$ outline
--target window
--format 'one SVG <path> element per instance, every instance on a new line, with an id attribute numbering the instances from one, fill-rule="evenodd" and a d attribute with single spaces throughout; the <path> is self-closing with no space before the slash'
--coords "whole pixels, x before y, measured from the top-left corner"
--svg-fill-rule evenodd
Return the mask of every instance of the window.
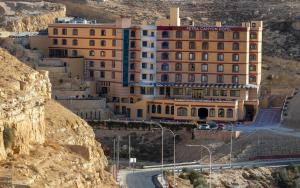
<path id="1" fill-rule="evenodd" d="M 217 83 L 223 83 L 224 81 L 224 76 L 222 75 L 217 75 Z"/>
<path id="2" fill-rule="evenodd" d="M 136 53 L 135 52 L 131 52 L 130 55 L 130 59 L 135 59 L 136 55 Z"/>
<path id="3" fill-rule="evenodd" d="M 65 29 L 62 29 L 62 33 L 63 35 L 67 35 L 67 29 L 63 28 Z"/>
<path id="4" fill-rule="evenodd" d="M 177 116 L 187 116 L 187 108 L 186 108 L 181 107 L 177 109 Z"/>
<path id="5" fill-rule="evenodd" d="M 153 42 L 151 42 L 151 48 L 155 48 L 155 46 Z"/>
<path id="6" fill-rule="evenodd" d="M 133 48 L 137 47 L 136 46 L 136 45 L 135 41 L 131 41 L 130 43 L 130 47 Z"/>
<path id="7" fill-rule="evenodd" d="M 232 49 L 235 50 L 239 50 L 239 43 L 233 43 Z"/>
<path id="8" fill-rule="evenodd" d="M 219 96 L 220 94 L 219 90 L 215 89 L 213 91 L 213 96 Z"/>
<path id="9" fill-rule="evenodd" d="M 156 113 L 156 106 L 154 105 L 152 105 L 152 111 L 150 112 L 155 113 Z"/>
<path id="10" fill-rule="evenodd" d="M 142 45 L 143 47 L 147 47 L 148 46 L 148 42 L 146 41 L 142 41 Z"/>
<path id="11" fill-rule="evenodd" d="M 112 57 L 116 57 L 116 50 L 112 50 Z"/>
<path id="12" fill-rule="evenodd" d="M 161 81 L 164 82 L 168 82 L 168 75 L 167 74 L 163 74 L 162 76 L 161 74 Z"/>
<path id="13" fill-rule="evenodd" d="M 227 115 L 226 113 L 227 118 L 232 118 L 233 116 L 233 110 L 231 109 L 227 109 Z"/>
<path id="14" fill-rule="evenodd" d="M 134 87 L 130 87 L 130 94 L 134 94 Z"/>
<path id="15" fill-rule="evenodd" d="M 105 57 L 106 54 L 105 51 L 100 51 L 100 55 L 101 57 Z"/>
<path id="16" fill-rule="evenodd" d="M 167 106 L 165 108 L 165 114 L 170 114 L 170 108 L 171 107 Z"/>
<path id="17" fill-rule="evenodd" d="M 95 46 L 95 41 L 93 40 L 89 40 L 89 45 L 91 46 Z"/>
<path id="18" fill-rule="evenodd" d="M 160 114 L 161 114 L 161 105 L 157 105 L 157 113 Z"/>
<path id="19" fill-rule="evenodd" d="M 105 62 L 103 61 L 100 62 L 100 67 L 103 68 L 105 68 Z"/>
<path id="20" fill-rule="evenodd" d="M 94 61 L 89 61 L 89 67 L 94 67 Z"/>
<path id="21" fill-rule="evenodd" d="M 78 29 L 73 29 L 72 32 L 73 35 L 78 35 Z"/>
<path id="22" fill-rule="evenodd" d="M 159 89 L 159 93 L 160 95 L 164 95 L 165 93 L 165 88 L 164 87 L 160 87 Z"/>
<path id="23" fill-rule="evenodd" d="M 251 26 L 252 27 L 256 27 L 256 23 L 252 23 Z"/>
<path id="24" fill-rule="evenodd" d="M 251 32 L 250 35 L 250 39 L 257 39 L 257 33 L 255 32 Z"/>
<path id="25" fill-rule="evenodd" d="M 140 94 L 145 95 L 146 94 L 146 90 L 145 87 L 141 87 L 140 92 Z"/>
<path id="26" fill-rule="evenodd" d="M 230 96 L 233 97 L 239 97 L 240 95 L 240 91 L 238 90 L 230 90 Z"/>
<path id="27" fill-rule="evenodd" d="M 239 72 L 239 65 L 232 65 L 232 72 Z"/>
<path id="28" fill-rule="evenodd" d="M 161 65 L 161 70 L 164 71 L 169 71 L 169 65 L 166 63 L 165 63 Z"/>
<path id="29" fill-rule="evenodd" d="M 167 53 L 162 53 L 161 55 L 161 59 L 164 60 L 168 60 L 169 58 L 169 54 Z"/>
<path id="30" fill-rule="evenodd" d="M 238 32 L 233 32 L 233 39 L 239 39 L 240 37 L 240 33 Z"/>
<path id="31" fill-rule="evenodd" d="M 169 47 L 169 43 L 167 42 L 162 42 L 161 48 L 164 49 L 168 49 Z"/>
<path id="32" fill-rule="evenodd" d="M 203 42 L 202 45 L 202 49 L 204 50 L 208 50 L 209 48 L 209 43 L 207 42 Z"/>
<path id="33" fill-rule="evenodd" d="M 95 34 L 95 30 L 94 29 L 90 29 L 90 36 L 94 36 Z"/>
<path id="34" fill-rule="evenodd" d="M 209 116 L 211 117 L 215 117 L 215 109 L 211 108 L 209 111 Z"/>
<path id="35" fill-rule="evenodd" d="M 239 83 L 239 79 L 238 76 L 234 76 L 236 75 L 232 76 L 232 83 L 234 84 L 238 84 Z"/>
<path id="36" fill-rule="evenodd" d="M 173 94 L 176 95 L 183 95 L 184 93 L 184 92 L 183 88 L 174 88 L 173 90 Z"/>
<path id="37" fill-rule="evenodd" d="M 180 63 L 176 63 L 175 67 L 175 71 L 181 71 L 182 69 L 182 64 Z"/>
<path id="38" fill-rule="evenodd" d="M 130 74 L 130 81 L 134 81 L 135 79 L 135 75 L 134 74 Z"/>
<path id="39" fill-rule="evenodd" d="M 176 44 L 176 49 L 182 49 L 182 42 L 181 41 L 177 41 Z"/>
<path id="40" fill-rule="evenodd" d="M 217 49 L 220 50 L 224 50 L 224 43 L 223 42 L 219 42 L 217 45 Z"/>
<path id="41" fill-rule="evenodd" d="M 101 40 L 100 45 L 102 46 L 106 46 L 106 41 L 105 40 Z"/>
<path id="42" fill-rule="evenodd" d="M 208 81 L 208 76 L 206 75 L 201 75 L 201 82 L 203 83 L 207 83 Z"/>
<path id="43" fill-rule="evenodd" d="M 153 70 L 154 69 L 154 65 L 152 64 L 150 64 L 150 69 Z"/>
<path id="44" fill-rule="evenodd" d="M 252 71 L 256 71 L 256 65 L 249 65 L 249 70 Z"/>
<path id="45" fill-rule="evenodd" d="M 148 34 L 148 30 L 143 30 L 142 32 L 143 36 L 147 36 Z"/>
<path id="46" fill-rule="evenodd" d="M 146 52 L 142 52 L 142 58 L 147 58 L 148 57 L 148 53 Z"/>
<path id="47" fill-rule="evenodd" d="M 135 69 L 135 64 L 133 63 L 130 64 L 130 69 L 133 70 Z"/>
<path id="48" fill-rule="evenodd" d="M 149 78 L 152 82 L 154 78 L 153 74 L 148 75 L 151 77 Z"/>
<path id="49" fill-rule="evenodd" d="M 217 36 L 218 39 L 224 39 L 224 32 L 222 31 L 218 31 Z"/>
<path id="50" fill-rule="evenodd" d="M 117 40 L 113 39 L 112 42 L 112 46 L 116 46 L 117 44 Z"/>
<path id="51" fill-rule="evenodd" d="M 201 71 L 204 72 L 208 72 L 208 64 L 202 64 L 201 67 Z"/>
<path id="52" fill-rule="evenodd" d="M 78 40 L 77 39 L 73 39 L 72 44 L 73 46 L 77 46 L 78 44 Z"/>
<path id="53" fill-rule="evenodd" d="M 250 45 L 250 50 L 256 50 L 257 48 L 257 44 L 253 43 L 251 44 Z"/>
<path id="54" fill-rule="evenodd" d="M 59 29 L 55 28 L 53 30 L 53 35 L 58 35 L 58 30 Z"/>
<path id="55" fill-rule="evenodd" d="M 142 63 L 142 68 L 145 69 L 147 68 L 147 63 Z"/>
<path id="56" fill-rule="evenodd" d="M 249 78 L 249 82 L 256 82 L 256 76 L 250 76 Z"/>
<path id="57" fill-rule="evenodd" d="M 195 49 L 196 47 L 196 46 L 195 42 L 189 42 L 189 49 Z"/>
<path id="58" fill-rule="evenodd" d="M 151 59 L 154 59 L 154 53 L 151 53 L 150 56 Z"/>
<path id="59" fill-rule="evenodd" d="M 176 38 L 182 38 L 182 31 L 176 31 Z"/>
<path id="60" fill-rule="evenodd" d="M 62 39 L 62 45 L 67 45 L 67 40 L 66 39 Z"/>
<path id="61" fill-rule="evenodd" d="M 189 74 L 188 77 L 188 81 L 190 82 L 194 82 L 195 80 L 195 75 L 193 74 Z"/>
<path id="62" fill-rule="evenodd" d="M 194 52 L 190 52 L 189 55 L 189 60 L 195 60 L 195 53 Z"/>
<path id="63" fill-rule="evenodd" d="M 202 52 L 202 60 L 207 61 L 208 61 L 208 53 L 204 52 L 203 54 Z"/>
<path id="64" fill-rule="evenodd" d="M 175 59 L 178 60 L 182 60 L 182 53 L 180 52 L 176 52 L 175 55 Z"/>
<path id="65" fill-rule="evenodd" d="M 169 32 L 167 31 L 163 31 L 162 34 L 162 38 L 169 38 Z"/>
<path id="66" fill-rule="evenodd" d="M 217 72 L 223 72 L 224 70 L 224 65 L 220 64 L 218 65 L 217 66 Z"/>
<path id="67" fill-rule="evenodd" d="M 72 56 L 74 57 L 78 56 L 78 51 L 76 50 L 72 50 Z"/>
<path id="68" fill-rule="evenodd" d="M 90 50 L 89 52 L 89 56 L 95 56 L 95 51 L 94 50 Z"/>
<path id="69" fill-rule="evenodd" d="M 202 39 L 209 39 L 209 31 L 202 31 Z"/>
<path id="70" fill-rule="evenodd" d="M 218 117 L 224 117 L 225 113 L 224 115 L 224 109 L 222 108 L 218 110 Z"/>
<path id="71" fill-rule="evenodd" d="M 131 31 L 131 35 L 130 33 L 131 37 L 136 37 L 136 32 L 135 31 Z"/>
<path id="72" fill-rule="evenodd" d="M 137 118 L 142 118 L 143 116 L 143 109 L 137 109 Z"/>
<path id="73" fill-rule="evenodd" d="M 89 77 L 92 78 L 94 77 L 94 71 L 90 70 L 89 73 Z"/>
<path id="74" fill-rule="evenodd" d="M 115 72 L 113 70 L 111 75 L 112 79 L 115 79 Z"/>
<path id="75" fill-rule="evenodd" d="M 196 108 L 192 108 L 191 111 L 191 116 L 196 116 Z"/>
<path id="76" fill-rule="evenodd" d="M 112 68 L 115 68 L 115 61 L 112 61 Z"/>
<path id="77" fill-rule="evenodd" d="M 256 61 L 256 55 L 254 54 L 250 54 L 249 59 L 251 61 Z"/>
<path id="78" fill-rule="evenodd" d="M 142 74 L 142 79 L 145 80 L 147 79 L 147 74 Z"/>
<path id="79" fill-rule="evenodd" d="M 155 32 L 151 31 L 151 36 L 154 37 L 155 36 Z"/>
<path id="80" fill-rule="evenodd" d="M 106 36 L 106 30 L 101 30 L 101 36 Z"/>
<path id="81" fill-rule="evenodd" d="M 195 64 L 193 63 L 189 63 L 189 71 L 195 71 Z"/>
<path id="82" fill-rule="evenodd" d="M 224 61 L 224 54 L 217 54 L 217 60 L 220 61 Z"/>
<path id="83" fill-rule="evenodd" d="M 115 36 L 116 36 L 117 32 L 116 29 L 112 29 L 112 35 Z"/>
<path id="84" fill-rule="evenodd" d="M 181 82 L 182 80 L 182 75 L 180 74 L 176 74 L 175 77 L 175 82 Z"/>
<path id="85" fill-rule="evenodd" d="M 101 78 L 105 78 L 105 72 L 104 71 L 100 71 L 100 76 Z"/>
<path id="86" fill-rule="evenodd" d="M 174 106 L 171 106 L 171 113 L 173 116 L 174 112 Z"/>
<path id="87" fill-rule="evenodd" d="M 57 39 L 53 39 L 52 42 L 53 45 L 57 45 L 58 44 L 58 40 Z"/>
<path id="88" fill-rule="evenodd" d="M 239 61 L 239 54 L 233 54 L 232 57 L 232 61 Z"/>
<path id="89" fill-rule="evenodd" d="M 196 38 L 196 32 L 194 31 L 189 31 L 189 38 Z"/>
<path id="90" fill-rule="evenodd" d="M 227 96 L 227 90 L 220 90 L 220 96 Z"/>

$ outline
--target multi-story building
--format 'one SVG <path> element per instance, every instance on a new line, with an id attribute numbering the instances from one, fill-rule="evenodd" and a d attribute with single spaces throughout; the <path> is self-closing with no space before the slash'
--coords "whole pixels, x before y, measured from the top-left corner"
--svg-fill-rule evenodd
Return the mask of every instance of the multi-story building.
<path id="1" fill-rule="evenodd" d="M 253 120 L 258 110 L 261 75 L 262 21 L 253 21 L 249 23 L 244 23 L 240 26 L 222 26 L 219 21 L 213 26 L 194 26 L 192 21 L 189 25 L 181 25 L 178 8 L 171 8 L 169 18 L 157 20 L 155 25 L 132 25 L 129 18 L 122 18 L 111 24 L 101 24 L 75 19 L 62 19 L 53 24 L 49 25 L 49 57 L 54 58 L 59 58 L 64 60 L 72 76 L 77 76 L 93 83 L 96 94 L 107 97 L 109 106 L 113 109 L 116 114 L 122 114 L 133 119 L 144 119 L 196 120 L 200 119 L 222 121 Z"/>

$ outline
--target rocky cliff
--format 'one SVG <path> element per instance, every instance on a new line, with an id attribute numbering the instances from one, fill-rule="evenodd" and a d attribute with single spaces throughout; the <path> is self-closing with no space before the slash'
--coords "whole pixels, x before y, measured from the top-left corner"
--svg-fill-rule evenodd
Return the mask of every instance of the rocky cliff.
<path id="1" fill-rule="evenodd" d="M 100 144 L 96 141 L 94 133 L 87 123 L 60 105 L 50 99 L 51 93 L 51 85 L 48 78 L 47 72 L 43 71 L 38 72 L 28 67 L 9 54 L 5 50 L 0 49 L 0 150 L 0 187 L 9 185 L 24 185 L 30 187 L 80 187 L 84 188 L 89 187 L 117 187 L 112 177 L 105 169 L 108 163 Z"/>

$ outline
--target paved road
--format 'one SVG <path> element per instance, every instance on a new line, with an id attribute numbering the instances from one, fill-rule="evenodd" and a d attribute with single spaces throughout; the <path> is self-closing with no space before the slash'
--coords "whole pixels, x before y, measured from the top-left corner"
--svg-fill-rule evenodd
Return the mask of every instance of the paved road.
<path id="1" fill-rule="evenodd" d="M 123 185 L 127 185 L 123 187 L 130 188 L 157 188 L 158 186 L 154 184 L 153 180 L 153 176 L 160 174 L 161 170 L 159 167 L 154 166 L 153 168 L 143 169 L 136 169 L 134 174 L 131 170 L 121 170 L 120 175 L 120 179 Z M 232 163 L 232 168 L 235 169 L 245 168 L 264 167 L 280 167 L 287 166 L 291 164 L 300 164 L 300 159 L 295 159 L 293 160 L 285 160 L 263 161 L 254 161 L 246 162 Z M 206 165 L 187 165 L 177 166 L 175 170 L 180 171 L 184 168 L 187 168 L 197 170 L 207 170 L 209 169 L 209 165 L 205 164 Z M 213 164 L 212 166 L 212 170 L 215 171 L 225 170 L 226 169 L 230 169 L 229 165 L 227 164 Z M 166 167 L 163 169 L 167 170 L 171 170 L 173 169 L 172 165 L 171 167 Z"/>

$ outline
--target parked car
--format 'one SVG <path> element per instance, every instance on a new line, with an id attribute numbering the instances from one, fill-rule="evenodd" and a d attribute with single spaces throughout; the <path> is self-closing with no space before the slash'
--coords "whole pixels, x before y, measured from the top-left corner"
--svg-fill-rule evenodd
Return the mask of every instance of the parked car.
<path id="1" fill-rule="evenodd" d="M 200 130 L 210 130 L 210 125 L 208 124 L 201 124 L 199 127 Z"/>
<path id="2" fill-rule="evenodd" d="M 209 129 L 214 130 L 216 130 L 218 127 L 216 122 L 212 121 L 207 123 L 209 125 Z"/>
<path id="3" fill-rule="evenodd" d="M 226 125 L 221 123 L 217 125 L 219 127 L 216 129 L 221 130 L 225 130 L 226 129 Z"/>

